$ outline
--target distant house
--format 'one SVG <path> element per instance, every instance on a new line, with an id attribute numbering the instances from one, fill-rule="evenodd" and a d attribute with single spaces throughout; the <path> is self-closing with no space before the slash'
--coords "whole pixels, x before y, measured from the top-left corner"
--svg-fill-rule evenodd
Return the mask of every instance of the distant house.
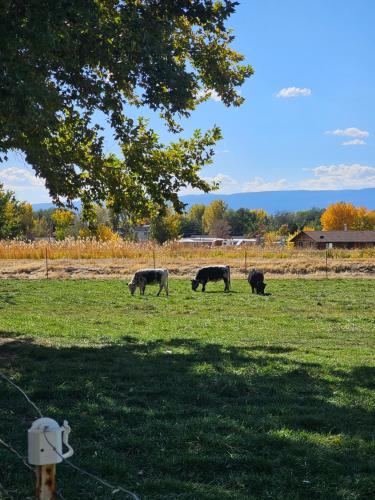
<path id="1" fill-rule="evenodd" d="M 137 241 L 145 241 L 149 240 L 150 229 L 150 225 L 138 225 L 140 226 L 135 226 L 133 230 L 136 237 Z"/>
<path id="2" fill-rule="evenodd" d="M 375 231 L 346 231 L 343 230 L 339 231 L 302 231 L 292 238 L 290 241 L 294 243 L 296 247 L 321 249 L 332 248 L 356 248 L 375 247 Z"/>
<path id="3" fill-rule="evenodd" d="M 254 238 L 255 239 L 250 239 L 243 236 L 235 236 L 225 239 L 223 238 L 211 237 L 204 235 L 193 235 L 190 237 L 182 238 L 178 240 L 178 243 L 186 245 L 201 246 L 233 246 L 250 245 L 254 245 L 258 244 L 258 240 Z"/>
<path id="4" fill-rule="evenodd" d="M 224 241 L 224 239 L 220 238 L 209 237 L 204 235 L 192 235 L 191 237 L 187 238 L 182 238 L 176 241 L 178 242 L 178 243 L 186 245 L 199 246 L 222 246 Z"/>

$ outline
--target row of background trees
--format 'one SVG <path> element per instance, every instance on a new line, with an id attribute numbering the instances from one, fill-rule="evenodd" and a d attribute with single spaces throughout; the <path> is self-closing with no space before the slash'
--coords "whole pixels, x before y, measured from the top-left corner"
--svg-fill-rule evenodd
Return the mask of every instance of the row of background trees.
<path id="1" fill-rule="evenodd" d="M 228 238 L 232 236 L 262 237 L 268 244 L 302 229 L 341 230 L 345 228 L 356 230 L 375 230 L 375 211 L 370 211 L 363 207 L 355 207 L 349 203 L 337 203 L 330 206 L 326 210 L 315 208 L 309 210 L 293 212 L 280 212 L 272 215 L 261 209 L 253 209 L 241 208 L 237 210 L 230 209 L 222 200 L 215 200 L 210 205 L 194 204 L 182 216 L 171 209 L 148 220 L 140 221 L 144 224 L 150 224 L 150 238 L 159 243 L 176 239 L 182 236 L 187 237 L 197 234 L 205 234 L 213 237 Z M 112 210 L 97 206 L 95 220 L 88 222 L 83 219 L 80 213 L 60 208 L 34 211 L 31 204 L 17 201 L 13 193 L 0 187 L 0 239 L 30 239 L 51 237 L 62 240 L 68 237 L 80 238 L 93 237 L 105 241 L 122 238 L 136 240 L 134 225 L 126 213 L 115 214 Z"/>
<path id="2" fill-rule="evenodd" d="M 352 230 L 375 230 L 375 211 L 370 211 L 363 207 L 356 207 L 349 203 L 342 202 L 331 205 L 326 209 L 312 208 L 308 210 L 292 212 L 285 211 L 274 214 L 268 214 L 264 209 L 253 209 L 241 208 L 237 210 L 230 209 L 222 200 L 216 200 L 208 205 L 198 204 L 192 205 L 185 215 L 178 214 L 168 209 L 166 214 L 158 216 L 150 221 L 151 237 L 159 243 L 175 239 L 181 236 L 187 237 L 197 234 L 202 234 L 220 238 L 229 238 L 235 236 L 243 236 L 251 238 L 260 237 L 267 243 L 271 244 L 281 239 L 286 239 L 300 230 L 341 230 L 345 229 Z"/>

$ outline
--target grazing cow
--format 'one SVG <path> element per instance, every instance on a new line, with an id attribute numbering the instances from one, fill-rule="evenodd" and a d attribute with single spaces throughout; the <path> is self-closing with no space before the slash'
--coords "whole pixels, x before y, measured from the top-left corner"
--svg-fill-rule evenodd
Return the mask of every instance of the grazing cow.
<path id="1" fill-rule="evenodd" d="M 252 290 L 252 293 L 256 292 L 258 294 L 263 295 L 266 285 L 264 282 L 264 276 L 263 272 L 254 269 L 249 273 L 248 278 L 247 278 Z"/>
<path id="2" fill-rule="evenodd" d="M 223 280 L 225 285 L 224 292 L 229 291 L 230 289 L 230 266 L 208 266 L 200 269 L 196 274 L 195 279 L 191 280 L 192 284 L 192 290 L 196 291 L 199 285 L 202 284 L 202 291 L 204 293 L 207 282 L 212 281 L 218 281 Z"/>
<path id="3" fill-rule="evenodd" d="M 159 284 L 159 290 L 156 296 L 159 296 L 161 291 L 165 289 L 167 297 L 169 293 L 168 286 L 168 269 L 145 269 L 143 270 L 138 270 L 134 275 L 132 281 L 128 285 L 129 290 L 133 296 L 137 287 L 139 287 L 141 295 L 144 295 L 145 291 L 146 285 L 151 284 Z"/>

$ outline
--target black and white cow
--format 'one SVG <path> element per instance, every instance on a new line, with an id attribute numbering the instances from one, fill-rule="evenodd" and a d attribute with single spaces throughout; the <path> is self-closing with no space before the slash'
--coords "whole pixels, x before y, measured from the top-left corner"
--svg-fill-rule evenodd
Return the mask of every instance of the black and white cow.
<path id="1" fill-rule="evenodd" d="M 248 277 L 248 281 L 251 287 L 252 291 L 252 293 L 256 293 L 255 292 L 259 295 L 263 295 L 266 285 L 264 282 L 264 276 L 263 272 L 255 269 L 254 269 L 249 273 Z"/>
<path id="2" fill-rule="evenodd" d="M 146 285 L 151 284 L 159 284 L 159 290 L 156 296 L 159 296 L 164 287 L 167 297 L 169 293 L 168 286 L 168 269 L 146 269 L 142 270 L 138 270 L 134 275 L 131 282 L 128 285 L 129 290 L 133 296 L 137 287 L 139 287 L 141 295 L 144 295 L 145 291 Z"/>
<path id="3" fill-rule="evenodd" d="M 191 280 L 192 284 L 192 290 L 196 291 L 199 285 L 202 284 L 202 291 L 204 293 L 207 282 L 212 281 L 218 281 L 223 280 L 225 285 L 224 292 L 229 291 L 230 289 L 230 266 L 208 266 L 200 269 L 197 273 L 194 279 Z"/>

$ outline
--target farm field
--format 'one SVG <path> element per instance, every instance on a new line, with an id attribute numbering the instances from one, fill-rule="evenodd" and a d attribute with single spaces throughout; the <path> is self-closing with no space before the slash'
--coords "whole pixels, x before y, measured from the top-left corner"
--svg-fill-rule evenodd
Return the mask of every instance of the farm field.
<path id="1" fill-rule="evenodd" d="M 199 267 L 220 264 L 230 265 L 232 277 L 242 278 L 253 267 L 261 269 L 273 278 L 302 276 L 307 277 L 352 277 L 373 278 L 375 274 L 375 248 L 353 249 L 331 249 L 326 252 L 321 250 L 279 247 L 254 247 L 232 246 L 210 247 L 198 246 L 190 247 L 171 242 L 161 246 L 150 242 L 132 243 L 121 240 L 104 242 L 93 240 L 67 239 L 63 241 L 45 241 L 25 242 L 13 240 L 0 242 L 0 279 L 44 279 L 48 268 L 48 277 L 56 279 L 84 279 L 95 278 L 104 279 L 129 278 L 137 269 L 154 266 L 168 268 L 173 277 L 191 278 Z"/>
<path id="2" fill-rule="evenodd" d="M 375 281 L 371 279 L 295 279 L 269 280 L 266 275 L 268 297 L 252 295 L 245 280 L 232 280 L 232 293 L 222 294 L 223 283 L 209 284 L 205 294 L 192 292 L 187 279 L 170 280 L 170 297 L 155 297 L 156 287 L 148 287 L 145 296 L 130 296 L 123 280 L 0 280 L 0 366 L 2 371 L 21 386 L 46 415 L 61 422 L 67 418 L 72 428 L 70 440 L 75 452 L 72 462 L 101 477 L 135 492 L 144 500 L 173 499 L 205 500 L 228 499 L 371 499 L 375 489 Z M 36 416 L 31 406 L 10 386 L 0 381 L 0 437 L 26 456 L 27 430 Z M 66 500 L 126 498 L 121 492 L 114 495 L 102 486 L 62 464 L 57 467 L 58 486 Z M 0 445 L 0 483 L 16 500 L 32 499 L 34 477 L 16 457 Z"/>
<path id="3" fill-rule="evenodd" d="M 187 259 L 183 256 L 159 255 L 155 263 L 156 267 L 168 268 L 173 278 L 192 278 L 200 267 L 209 265 L 226 264 L 230 265 L 232 278 L 245 278 L 249 270 L 255 267 L 264 271 L 268 278 L 309 277 L 313 278 L 326 277 L 326 271 L 329 277 L 362 278 L 375 278 L 375 259 L 357 258 L 341 258 L 327 259 L 327 270 L 324 252 L 307 253 L 303 255 L 286 254 L 281 256 L 253 255 L 248 256 L 245 267 L 244 256 L 223 255 L 214 253 Z M 143 268 L 153 268 L 152 255 L 145 255 L 137 258 L 85 259 L 54 259 L 48 261 L 48 277 L 55 279 L 129 279 L 136 270 Z M 46 264 L 44 259 L 8 259 L 0 261 L 0 279 L 26 279 L 37 280 L 46 278 Z"/>

